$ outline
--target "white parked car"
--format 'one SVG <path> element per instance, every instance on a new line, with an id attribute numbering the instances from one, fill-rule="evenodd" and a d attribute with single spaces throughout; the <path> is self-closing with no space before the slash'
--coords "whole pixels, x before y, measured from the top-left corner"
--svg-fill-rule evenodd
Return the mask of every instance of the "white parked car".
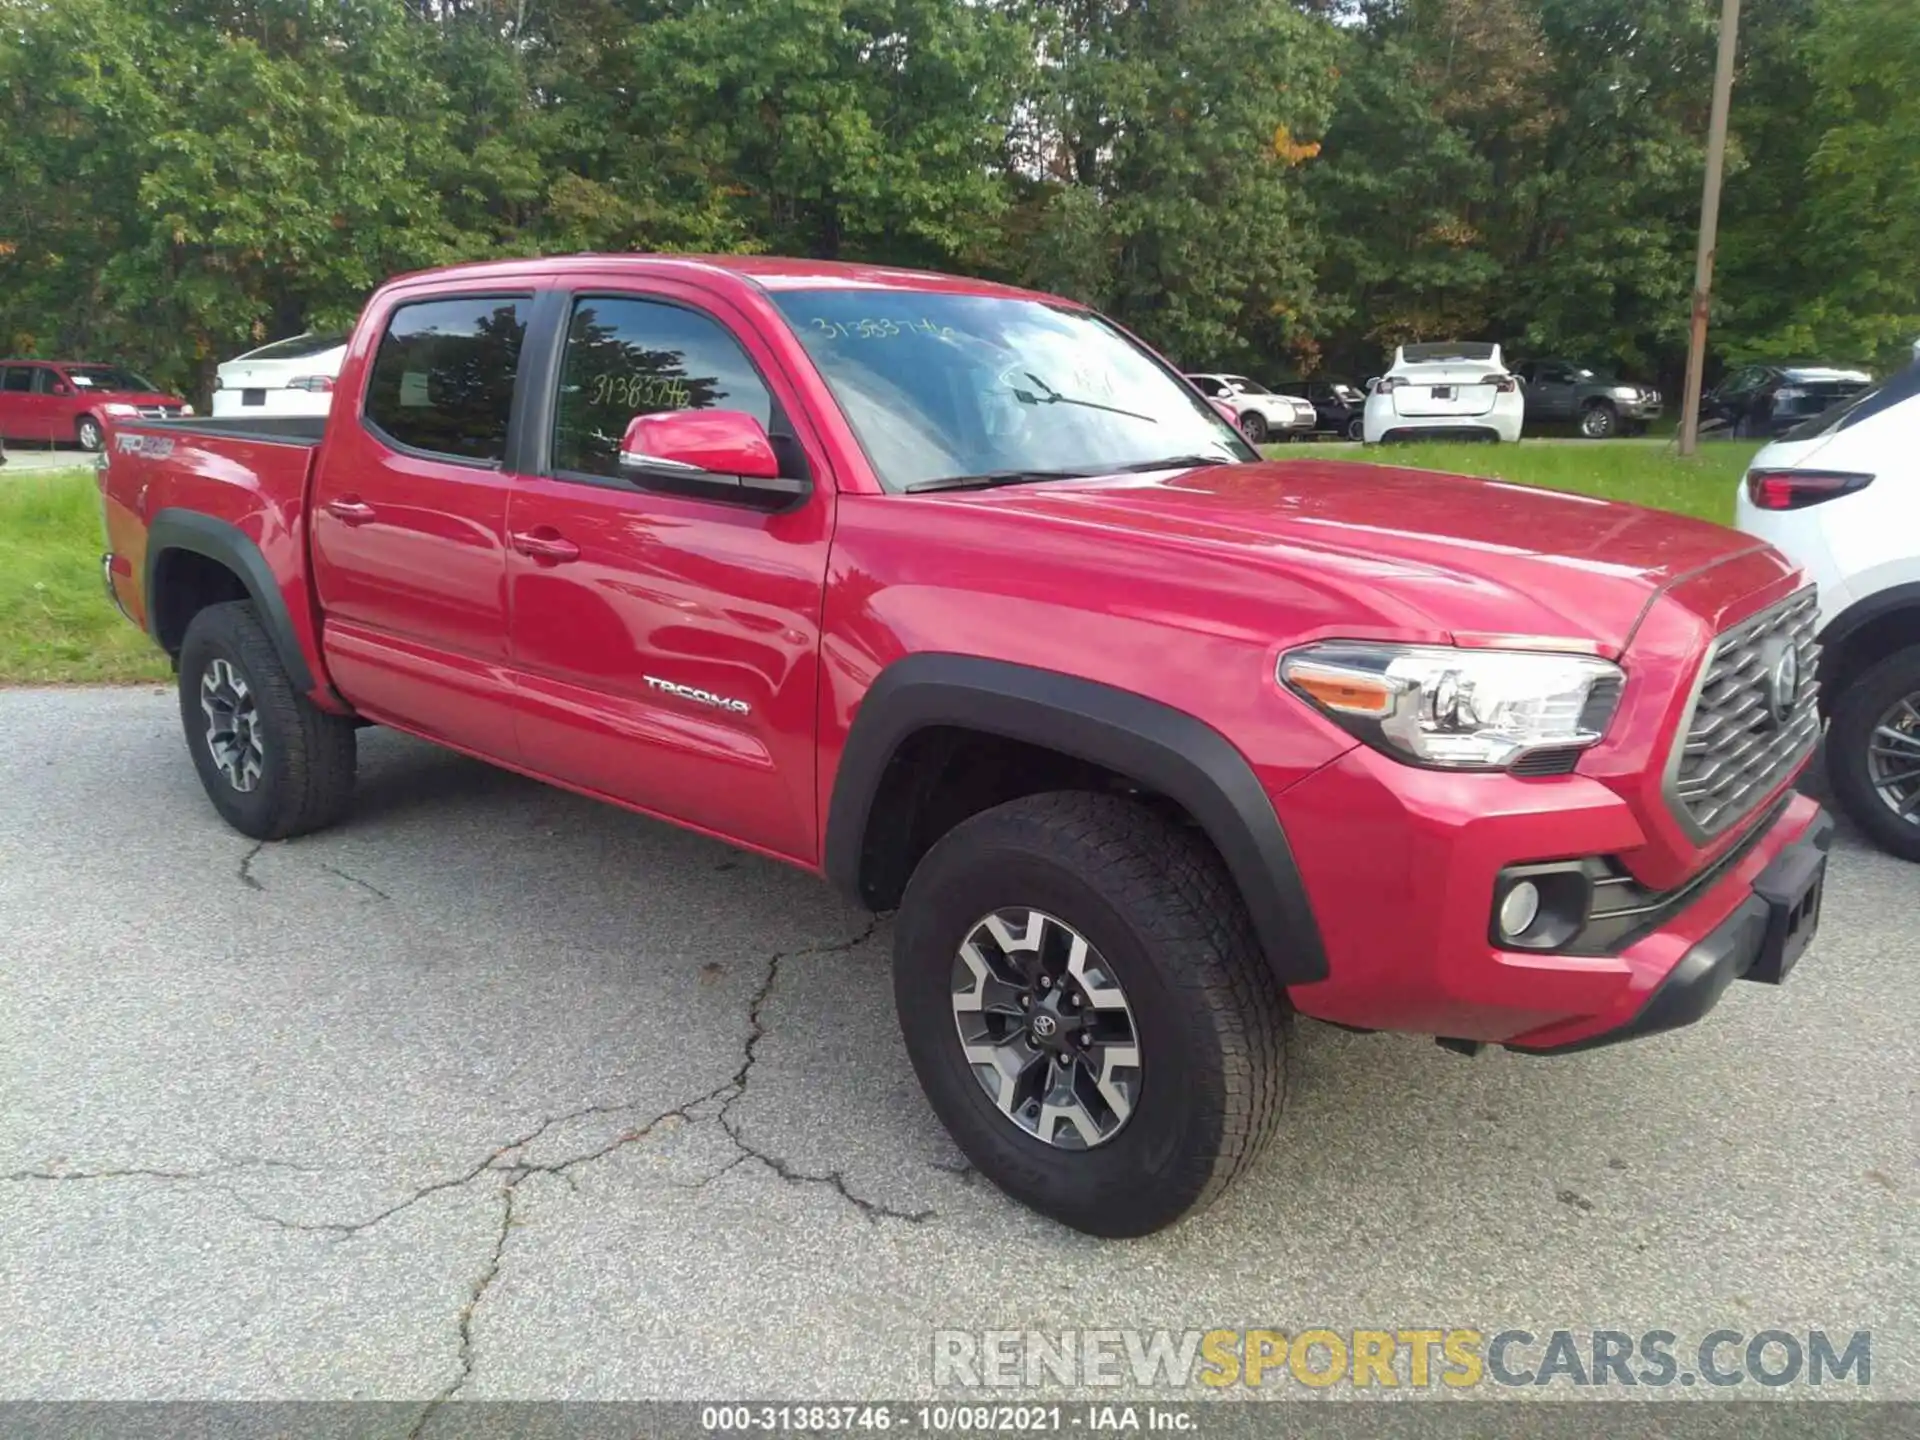
<path id="1" fill-rule="evenodd" d="M 1187 376 L 1209 399 L 1231 406 L 1237 417 L 1239 426 L 1247 441 L 1257 445 L 1272 439 L 1289 439 L 1313 434 L 1317 424 L 1316 412 L 1311 404 L 1302 398 L 1277 393 L 1244 376 L 1220 373 L 1206 373 Z"/>
<path id="2" fill-rule="evenodd" d="M 1920 862 L 1920 359 L 1913 365 L 1807 421 L 1761 450 L 1750 465 L 1736 500 L 1739 528 L 1769 542 L 1806 569 L 1818 584 L 1821 702 L 1829 720 L 1825 757 L 1831 788 L 1842 808 L 1882 849 Z"/>
<path id="3" fill-rule="evenodd" d="M 1370 386 L 1364 413 L 1363 438 L 1369 445 L 1395 439 L 1434 438 L 1477 438 L 1510 442 L 1519 441 L 1524 413 L 1524 400 L 1520 385 L 1504 365 L 1499 345 L 1480 342 L 1435 342 L 1398 346 L 1390 369 Z"/>
<path id="4" fill-rule="evenodd" d="M 305 334 L 257 348 L 217 367 L 212 412 L 216 418 L 324 416 L 329 413 L 333 388 L 346 354 L 347 336 Z"/>

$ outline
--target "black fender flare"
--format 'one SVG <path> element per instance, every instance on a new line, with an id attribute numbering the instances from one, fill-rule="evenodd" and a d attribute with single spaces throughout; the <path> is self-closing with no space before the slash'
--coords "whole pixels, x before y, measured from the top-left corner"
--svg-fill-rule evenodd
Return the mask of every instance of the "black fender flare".
<path id="1" fill-rule="evenodd" d="M 236 526 L 200 512 L 178 508 L 157 510 L 149 524 L 143 585 L 149 631 L 158 642 L 156 580 L 159 560 L 167 551 L 182 550 L 197 553 L 223 565 L 241 580 L 295 689 L 305 694 L 314 690 L 315 682 L 274 574 L 256 543 Z"/>
<path id="2" fill-rule="evenodd" d="M 1900 611 L 1920 611 L 1920 582 L 1909 582 L 1891 586 L 1868 595 L 1856 601 L 1832 620 L 1820 634 L 1819 639 L 1824 651 L 1837 652 L 1862 629 L 1885 616 Z"/>
<path id="3" fill-rule="evenodd" d="M 1302 878 L 1272 803 L 1245 757 L 1218 731 L 1197 718 L 1136 693 L 1077 677 L 1008 662 L 944 653 L 920 653 L 897 661 L 881 673 L 861 701 L 843 751 L 830 801 L 824 848 L 825 872 L 842 891 L 861 902 L 861 873 L 869 818 L 885 772 L 903 741 L 928 726 L 961 727 L 1048 749 L 1109 769 L 1182 806 L 1208 835 L 1235 881 L 1275 977 L 1284 986 L 1326 979 L 1325 952 Z"/>

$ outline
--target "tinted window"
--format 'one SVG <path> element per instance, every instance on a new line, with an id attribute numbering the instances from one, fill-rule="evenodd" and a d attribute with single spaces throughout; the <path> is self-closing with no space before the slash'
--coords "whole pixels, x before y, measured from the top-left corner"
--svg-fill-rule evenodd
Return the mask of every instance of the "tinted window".
<path id="1" fill-rule="evenodd" d="M 466 459 L 499 462 L 504 456 L 512 392 L 529 302 L 523 298 L 462 297 L 403 305 L 391 314 L 373 364 L 365 402 L 366 418 L 392 440 L 412 448 Z"/>
<path id="2" fill-rule="evenodd" d="M 676 305 L 639 299 L 590 298 L 577 301 L 570 324 L 562 366 L 555 425 L 553 469 L 605 476 L 619 476 L 618 453 L 627 425 L 636 416 L 670 411 L 718 408 L 745 411 L 772 429 L 772 398 L 742 348 L 726 329 L 706 315 Z"/>
<path id="3" fill-rule="evenodd" d="M 32 390 L 35 367 L 21 366 L 8 366 L 0 370 L 0 391 L 7 393 L 27 393 Z"/>
<path id="4" fill-rule="evenodd" d="M 1219 397 L 1226 393 L 1226 387 L 1220 382 L 1208 377 L 1189 377 L 1204 396 Z"/>

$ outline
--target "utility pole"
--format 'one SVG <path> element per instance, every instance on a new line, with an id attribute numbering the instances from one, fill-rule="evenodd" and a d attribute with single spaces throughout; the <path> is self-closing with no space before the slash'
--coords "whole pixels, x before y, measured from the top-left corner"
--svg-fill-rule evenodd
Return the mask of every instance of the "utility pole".
<path id="1" fill-rule="evenodd" d="M 1736 45 L 1740 0 L 1723 0 L 1707 147 L 1701 216 L 1697 247 L 1687 365 L 1677 452 L 1683 456 L 1693 455 L 1697 447 L 1699 407 L 1717 231 L 1718 214 Z"/>

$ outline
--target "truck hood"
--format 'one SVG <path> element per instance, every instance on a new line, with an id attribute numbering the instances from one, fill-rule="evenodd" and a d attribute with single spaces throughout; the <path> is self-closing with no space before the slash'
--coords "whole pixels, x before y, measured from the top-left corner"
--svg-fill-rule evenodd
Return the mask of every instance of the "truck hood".
<path id="1" fill-rule="evenodd" d="M 1728 528 L 1661 511 L 1528 486 L 1427 471 L 1348 462 L 1282 461 L 1058 482 L 959 496 L 1066 523 L 1107 528 L 1114 539 L 1234 554 L 1254 571 L 1313 577 L 1348 594 L 1383 625 L 1441 635 L 1521 635 L 1578 638 L 1613 656 L 1623 652 L 1652 599 L 1677 581 L 1765 545 Z"/>

